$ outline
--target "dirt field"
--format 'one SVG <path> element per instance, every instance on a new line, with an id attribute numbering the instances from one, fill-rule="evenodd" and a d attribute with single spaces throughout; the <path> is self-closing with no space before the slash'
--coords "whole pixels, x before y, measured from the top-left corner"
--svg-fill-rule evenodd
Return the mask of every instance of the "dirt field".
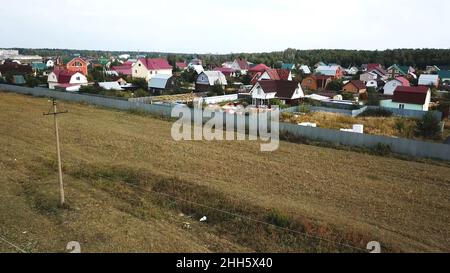
<path id="1" fill-rule="evenodd" d="M 58 191 L 53 124 L 52 118 L 41 115 L 50 108 L 49 100 L 0 92 L 0 235 L 29 252 L 63 252 L 68 241 L 80 241 L 83 252 L 331 252 L 360 251 L 347 245 L 365 249 L 368 241 L 380 241 L 385 251 L 450 252 L 450 165 L 442 162 L 422 163 L 283 142 L 276 153 L 261 153 L 257 142 L 174 142 L 170 136 L 171 122 L 129 113 L 64 102 L 61 106 L 71 112 L 60 117 L 60 129 L 68 208 L 58 208 Z M 17 250 L 0 241 L 0 251 L 13 252 Z M 204 215 L 209 219 L 203 223 L 198 222 Z"/>

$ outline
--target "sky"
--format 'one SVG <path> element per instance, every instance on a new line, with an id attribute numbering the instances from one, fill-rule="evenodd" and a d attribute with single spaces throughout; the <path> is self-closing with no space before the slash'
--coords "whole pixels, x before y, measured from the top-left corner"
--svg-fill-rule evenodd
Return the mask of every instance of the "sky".
<path id="1" fill-rule="evenodd" d="M 217 53 L 266 52 L 283 50 L 288 48 L 305 49 L 366 49 L 364 50 L 403 48 L 450 48 L 450 36 L 446 30 L 450 23 L 447 18 L 450 7 L 450 1 L 442 0 L 339 0 L 229 0 L 225 1 L 207 0 L 56 0 L 14 0 L 0 6 L 0 48 L 58 48 L 126 51 L 142 51 L 188 53 Z"/>

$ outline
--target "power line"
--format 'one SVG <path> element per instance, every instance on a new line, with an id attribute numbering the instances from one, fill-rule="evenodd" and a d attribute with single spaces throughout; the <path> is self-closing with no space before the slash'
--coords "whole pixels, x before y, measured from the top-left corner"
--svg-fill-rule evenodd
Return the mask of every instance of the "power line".
<path id="1" fill-rule="evenodd" d="M 0 236 L 0 240 L 13 247 L 23 253 L 27 253 L 27 252 L 15 244 L 4 238 L 5 237 Z"/>
<path id="2" fill-rule="evenodd" d="M 257 223 L 262 224 L 273 227 L 277 229 L 294 233 L 310 238 L 326 242 L 356 250 L 364 252 L 368 252 L 368 250 L 345 243 L 335 241 L 318 236 L 312 235 L 305 232 L 298 231 L 283 227 L 278 226 L 274 224 L 255 219 L 250 217 L 231 212 L 202 204 L 196 202 L 173 196 L 169 194 L 147 189 L 134 185 L 126 184 L 132 187 L 146 192 L 153 193 L 173 199 L 179 201 L 196 205 L 200 207 L 206 208 L 212 210 L 226 214 L 243 219 Z"/>

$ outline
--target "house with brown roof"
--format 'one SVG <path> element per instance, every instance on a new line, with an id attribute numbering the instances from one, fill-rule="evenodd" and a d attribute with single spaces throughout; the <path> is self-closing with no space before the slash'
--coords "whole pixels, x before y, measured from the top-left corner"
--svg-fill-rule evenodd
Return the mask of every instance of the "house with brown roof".
<path id="1" fill-rule="evenodd" d="M 166 59 L 158 58 L 141 58 L 133 65 L 132 72 L 132 78 L 142 78 L 148 81 L 155 75 L 160 74 L 168 75 L 172 75 L 173 68 Z"/>
<path id="2" fill-rule="evenodd" d="M 32 72 L 32 67 L 33 66 L 20 64 L 16 62 L 8 60 L 7 60 L 2 64 L 0 66 L 0 76 L 3 75 L 3 76 L 10 75 L 20 75 L 31 74 Z"/>
<path id="3" fill-rule="evenodd" d="M 343 86 L 343 91 L 349 93 L 361 94 L 366 93 L 367 89 L 366 84 L 365 86 L 364 82 L 358 80 L 354 80 L 349 82 Z"/>
<path id="4" fill-rule="evenodd" d="M 394 92 L 393 98 L 389 100 L 384 100 L 380 102 L 380 106 L 388 108 L 401 109 L 415 110 L 420 111 L 428 111 L 430 106 L 431 98 L 431 91 L 429 87 L 425 86 L 414 87 L 408 86 L 398 86 Z"/>
<path id="5" fill-rule="evenodd" d="M 270 105 L 270 101 L 276 99 L 281 100 L 285 104 L 295 105 L 299 103 L 300 99 L 305 97 L 303 90 L 301 86 L 298 82 L 293 81 L 281 80 L 263 80 L 256 83 L 250 92 L 253 101 L 253 105 L 259 106 L 260 105 Z"/>
<path id="6" fill-rule="evenodd" d="M 253 78 L 251 81 L 251 84 L 256 84 L 257 81 L 266 80 L 286 80 L 291 81 L 293 80 L 292 73 L 290 70 L 282 69 L 268 69 L 262 73 L 257 73 Z"/>
<path id="7" fill-rule="evenodd" d="M 332 81 L 333 77 L 333 76 L 316 75 L 312 75 L 307 77 L 303 79 L 301 85 L 304 90 L 315 91 L 325 90 L 330 82 Z"/>

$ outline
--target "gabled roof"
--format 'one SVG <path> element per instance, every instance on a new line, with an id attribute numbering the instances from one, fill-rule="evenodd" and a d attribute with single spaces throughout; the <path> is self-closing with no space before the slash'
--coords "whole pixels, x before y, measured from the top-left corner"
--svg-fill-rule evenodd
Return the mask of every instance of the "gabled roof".
<path id="1" fill-rule="evenodd" d="M 426 81 L 435 82 L 439 80 L 439 76 L 437 75 L 426 74 L 422 74 L 421 76 L 420 74 L 419 81 Z"/>
<path id="2" fill-rule="evenodd" d="M 409 80 L 403 77 L 398 77 L 394 79 L 398 81 L 404 86 L 410 86 L 410 84 Z"/>
<path id="3" fill-rule="evenodd" d="M 281 67 L 281 69 L 291 70 L 295 68 L 295 64 L 285 63 L 283 63 Z"/>
<path id="4" fill-rule="evenodd" d="M 201 74 L 205 74 L 207 77 L 210 85 L 212 86 L 216 84 L 217 82 L 222 85 L 227 85 L 227 81 L 225 76 L 222 72 L 218 71 L 203 71 L 199 76 L 199 78 Z"/>
<path id="5" fill-rule="evenodd" d="M 21 85 L 26 84 L 26 81 L 23 75 L 13 75 L 13 83 L 17 85 Z"/>
<path id="6" fill-rule="evenodd" d="M 317 73 L 319 73 L 323 75 L 330 76 L 335 76 L 337 72 L 341 67 L 337 65 L 329 65 L 325 66 L 321 66 L 317 67 L 316 72 Z"/>
<path id="7" fill-rule="evenodd" d="M 71 71 L 64 69 L 56 69 L 52 72 L 55 73 L 58 83 L 62 84 L 66 84 L 70 83 L 71 77 L 75 74 L 80 72 Z"/>
<path id="8" fill-rule="evenodd" d="M 351 81 L 344 86 L 351 85 L 355 86 L 358 90 L 362 90 L 367 88 L 365 84 L 363 84 L 365 83 L 359 80 L 353 80 Z"/>
<path id="9" fill-rule="evenodd" d="M 375 69 L 382 69 L 382 68 L 381 64 L 374 63 L 370 63 L 365 66 L 367 66 L 367 70 L 369 71 Z"/>
<path id="10" fill-rule="evenodd" d="M 449 79 L 450 77 L 450 71 L 446 70 L 442 70 L 438 71 L 439 78 L 442 79 Z"/>
<path id="11" fill-rule="evenodd" d="M 248 70 L 249 68 L 249 64 L 246 60 L 242 59 L 236 59 L 236 63 L 237 63 L 241 70 Z"/>
<path id="12" fill-rule="evenodd" d="M 167 60 L 162 58 L 140 58 L 139 61 L 141 61 L 148 70 L 161 70 L 172 69 L 173 67 L 169 64 Z"/>
<path id="13" fill-rule="evenodd" d="M 33 69 L 40 70 L 45 70 L 47 67 L 46 63 L 38 62 L 33 62 L 31 65 Z"/>
<path id="14" fill-rule="evenodd" d="M 108 90 L 120 90 L 118 91 L 124 90 L 120 85 L 118 81 L 115 81 L 111 82 L 99 82 L 98 85 L 102 88 Z"/>
<path id="15" fill-rule="evenodd" d="M 370 73 L 374 73 L 383 77 L 387 75 L 386 69 L 385 71 L 384 69 L 380 67 L 376 67 L 374 68 L 373 68 L 366 70 Z"/>
<path id="16" fill-rule="evenodd" d="M 409 68 L 411 67 L 407 66 L 404 66 L 403 64 L 403 66 L 396 64 L 392 65 L 392 66 L 388 68 L 388 70 L 393 69 L 394 69 L 398 70 L 401 74 L 405 75 L 409 74 Z"/>
<path id="17" fill-rule="evenodd" d="M 170 75 L 160 74 L 158 74 L 151 78 L 151 79 L 149 82 L 149 88 L 165 89 L 167 85 L 167 83 L 172 76 Z"/>
<path id="18" fill-rule="evenodd" d="M 311 74 L 311 70 L 310 70 L 309 66 L 305 65 L 301 65 L 300 70 L 301 70 L 306 74 Z"/>
<path id="19" fill-rule="evenodd" d="M 294 81 L 274 80 L 264 80 L 266 81 L 262 81 L 258 82 L 261 87 L 265 93 L 276 93 L 276 97 L 282 99 L 290 99 L 294 96 L 295 92 L 299 88 L 299 83 Z"/>
<path id="20" fill-rule="evenodd" d="M 232 68 L 222 67 L 218 67 L 213 70 L 215 71 L 219 71 L 223 73 L 228 73 L 226 74 L 230 73 L 230 74 L 235 72 L 236 71 Z"/>
<path id="21" fill-rule="evenodd" d="M 68 65 L 73 62 L 76 62 L 77 61 L 84 64 L 84 65 L 88 65 L 88 61 L 87 61 L 84 59 L 80 57 L 76 57 L 67 62 Z"/>
<path id="22" fill-rule="evenodd" d="M 125 63 L 119 66 L 110 67 L 112 68 L 110 69 L 119 73 L 119 74 L 128 75 L 132 75 L 132 67 L 133 63 L 131 62 L 125 62 Z"/>
<path id="23" fill-rule="evenodd" d="M 428 87 L 424 86 L 415 87 L 405 86 L 399 86 L 394 90 L 393 102 L 402 103 L 416 104 L 421 105 L 425 104 L 429 89 Z"/>
<path id="24" fill-rule="evenodd" d="M 248 70 L 251 72 L 263 72 L 270 68 L 264 64 L 259 64 L 255 66 L 254 66 Z"/>

